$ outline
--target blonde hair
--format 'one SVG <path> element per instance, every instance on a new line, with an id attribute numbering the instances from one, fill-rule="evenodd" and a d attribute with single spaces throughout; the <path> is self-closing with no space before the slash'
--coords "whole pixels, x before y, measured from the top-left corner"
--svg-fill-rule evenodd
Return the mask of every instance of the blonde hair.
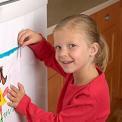
<path id="1" fill-rule="evenodd" d="M 61 21 L 57 25 L 55 28 L 53 33 L 60 29 L 66 28 L 73 29 L 74 29 L 80 32 L 83 31 L 85 32 L 88 37 L 87 37 L 90 42 L 92 43 L 96 43 L 100 46 L 99 47 L 97 54 L 96 53 L 94 61 L 96 65 L 97 66 L 103 71 L 105 71 L 108 61 L 108 46 L 106 42 L 101 35 L 98 29 L 98 27 L 96 23 L 93 19 L 86 15 L 82 14 L 79 15 L 75 15 L 67 17 Z"/>

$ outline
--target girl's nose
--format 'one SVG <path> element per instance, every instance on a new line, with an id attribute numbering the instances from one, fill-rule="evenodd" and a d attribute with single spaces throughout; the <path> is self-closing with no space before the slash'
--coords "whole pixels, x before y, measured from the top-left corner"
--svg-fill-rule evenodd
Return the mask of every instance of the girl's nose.
<path id="1" fill-rule="evenodd" d="M 67 57 L 68 53 L 69 52 L 65 49 L 61 49 L 63 50 L 60 50 L 59 55 L 60 58 L 64 58 Z"/>

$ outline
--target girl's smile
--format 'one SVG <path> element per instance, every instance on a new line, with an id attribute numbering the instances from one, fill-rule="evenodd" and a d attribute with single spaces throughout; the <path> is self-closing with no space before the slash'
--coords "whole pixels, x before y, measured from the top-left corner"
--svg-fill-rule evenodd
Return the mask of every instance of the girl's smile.
<path id="1" fill-rule="evenodd" d="M 63 65 L 64 64 L 65 65 L 73 63 L 73 61 L 61 61 Z"/>
<path id="2" fill-rule="evenodd" d="M 70 72 L 71 69 L 72 71 L 72 67 L 74 63 L 73 59 L 72 61 L 60 61 L 60 65 L 62 66 L 65 71 L 66 72 Z"/>

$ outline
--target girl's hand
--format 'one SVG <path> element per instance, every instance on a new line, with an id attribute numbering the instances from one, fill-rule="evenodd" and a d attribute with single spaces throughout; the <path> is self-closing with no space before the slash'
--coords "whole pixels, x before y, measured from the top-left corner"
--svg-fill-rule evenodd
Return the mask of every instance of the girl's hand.
<path id="1" fill-rule="evenodd" d="M 36 43 L 40 42 L 42 39 L 42 38 L 41 34 L 40 34 L 29 29 L 25 29 L 25 30 L 20 31 L 18 35 L 18 39 L 17 39 L 20 46 L 25 46 Z"/>
<path id="2" fill-rule="evenodd" d="M 12 102 L 8 102 L 7 104 L 12 107 L 16 108 L 19 103 L 22 99 L 25 94 L 24 86 L 22 84 L 18 83 L 18 88 L 14 87 L 16 86 L 11 85 L 10 88 L 12 88 L 8 90 L 8 96 L 7 94 L 8 99 Z"/>

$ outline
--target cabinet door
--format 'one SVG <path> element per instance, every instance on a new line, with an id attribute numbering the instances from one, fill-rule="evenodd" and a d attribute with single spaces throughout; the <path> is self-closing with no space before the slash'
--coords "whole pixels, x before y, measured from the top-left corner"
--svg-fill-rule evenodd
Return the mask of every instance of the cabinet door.
<path id="1" fill-rule="evenodd" d="M 48 81 L 48 111 L 55 112 L 58 99 L 59 95 L 63 85 L 63 79 L 59 74 L 55 74 L 55 75 L 51 77 Z"/>
<path id="2" fill-rule="evenodd" d="M 122 51 L 122 0 L 120 0 L 120 6 L 121 4 L 120 9 L 120 15 L 121 13 L 120 20 L 120 34 L 121 46 L 120 44 L 121 48 L 121 53 Z M 122 64 L 121 66 L 121 78 L 120 87 L 121 85 L 120 90 L 120 96 L 122 100 Z M 121 65 L 122 63 L 122 52 L 120 57 L 121 59 Z"/>
<path id="3" fill-rule="evenodd" d="M 114 26 L 112 27 L 104 32 L 103 31 L 103 36 L 104 36 L 108 44 L 109 48 L 109 59 L 107 68 L 105 74 L 106 72 L 106 76 L 109 84 L 111 99 L 112 101 L 114 98 L 118 98 L 119 96 L 119 94 L 120 90 L 119 92 L 120 83 L 119 85 L 120 81 L 120 46 L 118 26 Z"/>
<path id="4" fill-rule="evenodd" d="M 109 48 L 109 60 L 107 68 L 105 74 L 106 72 L 106 77 L 109 85 L 110 91 L 111 101 L 111 105 L 113 112 L 115 107 L 116 109 L 117 103 L 121 97 L 120 96 L 121 90 L 121 86 L 122 84 L 120 79 L 121 77 L 121 59 L 121 48 L 120 31 L 120 4 L 118 1 L 117 3 L 110 6 L 100 11 L 93 15 L 92 16 L 92 17 L 97 23 L 102 33 L 108 44 Z"/>

